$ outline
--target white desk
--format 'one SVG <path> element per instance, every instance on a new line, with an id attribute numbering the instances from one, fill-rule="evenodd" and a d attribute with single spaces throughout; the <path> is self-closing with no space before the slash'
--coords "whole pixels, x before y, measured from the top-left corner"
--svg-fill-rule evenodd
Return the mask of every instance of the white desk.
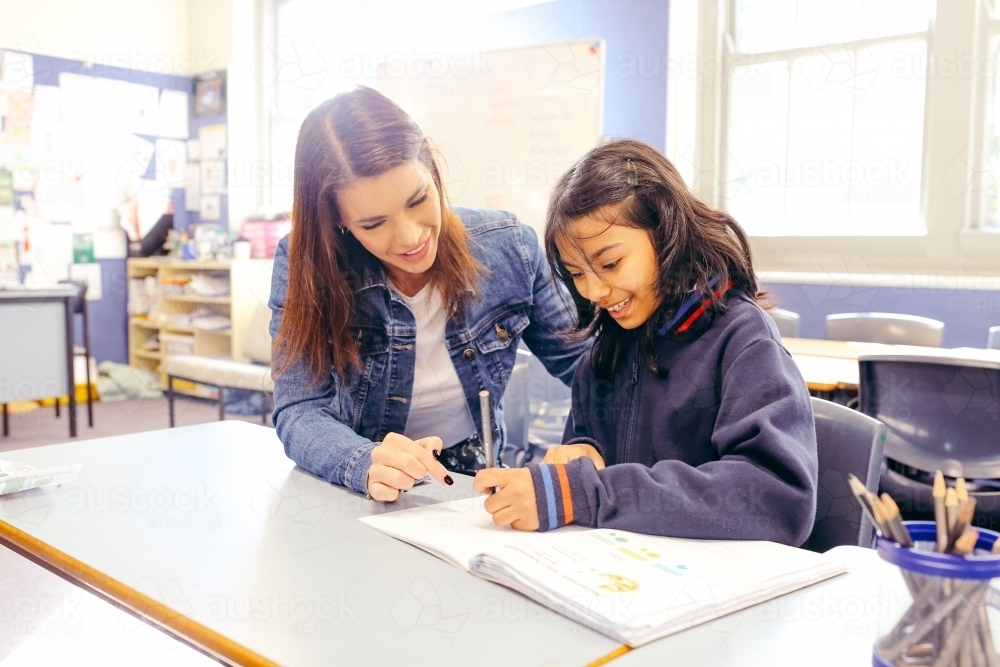
<path id="1" fill-rule="evenodd" d="M 183 428 L 8 452 L 6 458 L 42 465 L 81 460 L 85 465 L 79 481 L 61 488 L 31 491 L 0 498 L 0 538 L 27 544 L 35 556 L 67 571 L 92 568 L 102 575 L 91 582 L 118 600 L 147 601 L 146 615 L 200 646 L 212 647 L 245 664 L 329 665 L 429 663 L 491 665 L 587 665 L 618 651 L 613 667 L 654 664 L 725 666 L 868 665 L 874 640 L 888 630 L 910 602 L 898 571 L 869 550 L 845 546 L 832 552 L 849 564 L 849 573 L 624 653 L 620 645 L 499 586 L 478 579 L 426 553 L 359 524 L 357 516 L 470 496 L 470 479 L 458 476 L 454 488 L 431 485 L 415 488 L 398 503 L 387 507 L 316 479 L 287 460 L 273 430 L 243 422 L 228 421 Z"/>
<path id="2" fill-rule="evenodd" d="M 361 515 L 471 496 L 471 479 L 459 476 L 454 487 L 427 485 L 406 493 L 402 502 L 386 506 L 329 484 L 298 469 L 286 458 L 274 430 L 237 421 L 225 422 L 8 452 L 3 458 L 38 465 L 84 461 L 80 479 L 64 487 L 0 497 L 0 538 L 15 542 L 39 558 L 91 584 L 197 644 L 246 664 L 330 665 L 426 663 L 492 665 L 585 665 L 619 648 L 618 644 L 499 586 L 477 579 L 430 555 L 358 523 Z"/>

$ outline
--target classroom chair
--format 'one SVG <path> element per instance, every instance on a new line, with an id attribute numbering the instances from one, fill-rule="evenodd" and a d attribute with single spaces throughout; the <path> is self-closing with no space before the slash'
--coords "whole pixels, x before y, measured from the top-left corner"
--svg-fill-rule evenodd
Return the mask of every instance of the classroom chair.
<path id="1" fill-rule="evenodd" d="M 824 339 L 831 340 L 908 345 L 930 347 L 940 347 L 943 337 L 945 324 L 933 319 L 910 315 L 887 313 L 845 313 L 826 316 Z"/>
<path id="2" fill-rule="evenodd" d="M 775 308 L 765 311 L 774 321 L 782 338 L 789 337 L 797 337 L 799 328 L 800 316 L 796 313 L 781 309 Z"/>
<path id="3" fill-rule="evenodd" d="M 268 395 L 273 394 L 274 384 L 270 372 L 271 352 L 271 340 L 269 332 L 270 311 L 265 304 L 259 304 L 251 317 L 242 349 L 243 354 L 254 362 L 249 364 L 231 360 L 193 355 L 168 355 L 163 359 L 161 371 L 167 375 L 167 389 L 169 424 L 171 428 L 175 425 L 174 403 L 175 399 L 174 379 L 182 379 L 217 387 L 219 394 L 218 402 L 219 420 L 225 419 L 226 389 L 243 389 L 262 393 L 261 422 L 267 424 L 268 404 Z"/>
<path id="4" fill-rule="evenodd" d="M 986 348 L 988 349 L 1000 349 L 1000 326 L 994 326 L 989 329 Z"/>
<path id="5" fill-rule="evenodd" d="M 977 499 L 975 525 L 995 530 L 1000 528 L 1000 428 L 998 420 L 998 402 L 1000 395 L 1000 362 L 981 355 L 954 350 L 940 353 L 871 354 L 859 358 L 859 411 L 887 424 L 888 431 L 881 477 L 881 489 L 894 498 L 906 519 L 927 519 L 933 517 L 932 485 L 935 471 L 941 470 L 947 478 L 966 477 L 970 495 Z"/>
<path id="6" fill-rule="evenodd" d="M 841 545 L 871 547 L 875 528 L 862 512 L 851 492 L 847 475 L 854 474 L 872 493 L 877 491 L 887 427 L 878 421 L 845 407 L 822 399 L 812 398 L 818 447 L 819 479 L 816 520 L 812 532 L 803 548 L 820 553 Z"/>

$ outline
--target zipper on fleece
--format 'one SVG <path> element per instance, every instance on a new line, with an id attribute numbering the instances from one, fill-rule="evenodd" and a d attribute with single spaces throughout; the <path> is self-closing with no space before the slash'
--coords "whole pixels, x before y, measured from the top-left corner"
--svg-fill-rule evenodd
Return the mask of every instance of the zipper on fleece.
<path id="1" fill-rule="evenodd" d="M 637 342 L 635 348 L 635 354 L 632 365 L 632 382 L 628 414 L 628 422 L 625 441 L 623 451 L 624 456 L 615 462 L 629 462 L 633 460 L 632 453 L 635 428 L 636 398 L 638 391 L 638 373 L 639 343 Z"/>

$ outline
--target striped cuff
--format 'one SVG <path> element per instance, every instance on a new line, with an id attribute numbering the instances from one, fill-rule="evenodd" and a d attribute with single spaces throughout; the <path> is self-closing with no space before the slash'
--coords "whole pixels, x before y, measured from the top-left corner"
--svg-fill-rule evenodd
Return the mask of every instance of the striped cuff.
<path id="1" fill-rule="evenodd" d="M 551 530 L 574 522 L 574 512 L 572 490 L 565 464 L 531 464 L 526 465 L 532 475 L 539 520 L 539 531 Z"/>

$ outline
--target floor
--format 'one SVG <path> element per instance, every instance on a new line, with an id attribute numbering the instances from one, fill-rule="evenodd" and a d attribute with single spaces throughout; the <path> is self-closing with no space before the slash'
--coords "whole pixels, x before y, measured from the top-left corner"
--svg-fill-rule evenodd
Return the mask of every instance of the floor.
<path id="1" fill-rule="evenodd" d="M 77 429 L 77 441 L 168 428 L 167 402 L 165 397 L 156 399 L 141 399 L 118 402 L 94 402 L 94 427 L 87 427 L 86 403 L 78 406 Z M 40 408 L 26 413 L 9 415 L 10 432 L 7 437 L 0 436 L 0 453 L 11 450 L 66 442 L 70 441 L 67 410 L 64 405 L 58 419 L 53 408 Z M 178 398 L 175 403 L 176 426 L 183 426 L 215 421 L 219 418 L 217 404 L 198 399 Z M 226 419 L 238 419 L 260 424 L 261 416 L 246 416 L 227 414 Z"/>

